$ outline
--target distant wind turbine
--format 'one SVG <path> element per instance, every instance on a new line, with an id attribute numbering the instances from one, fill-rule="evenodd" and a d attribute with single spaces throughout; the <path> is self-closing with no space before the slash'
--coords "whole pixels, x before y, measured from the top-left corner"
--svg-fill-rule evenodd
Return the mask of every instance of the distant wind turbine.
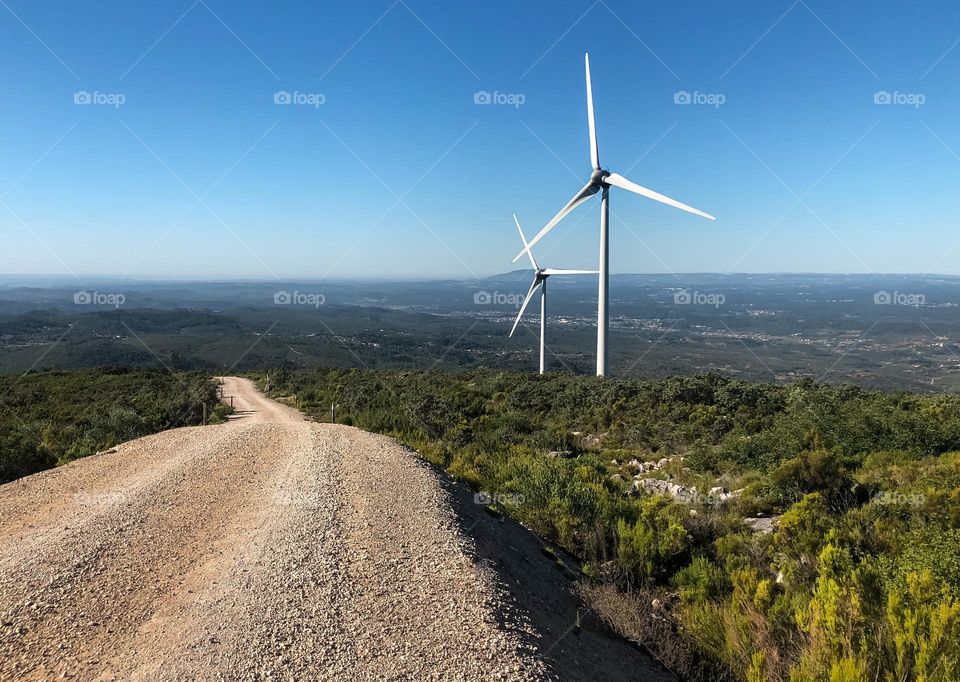
<path id="1" fill-rule="evenodd" d="M 593 170 L 588 182 L 540 231 L 512 261 L 516 262 L 538 242 L 571 211 L 601 190 L 600 251 L 598 298 L 598 325 L 596 374 L 600 376 L 606 375 L 607 335 L 609 327 L 608 305 L 609 301 L 609 251 L 608 234 L 609 212 L 609 190 L 611 186 L 618 187 L 682 210 L 713 220 L 713 216 L 654 191 L 632 182 L 621 175 L 604 170 L 600 167 L 594 113 L 589 55 L 585 54 L 587 109 L 591 163 Z"/>
<path id="2" fill-rule="evenodd" d="M 540 374 L 545 373 L 545 331 L 546 309 L 546 280 L 551 275 L 566 275 L 597 274 L 598 271 L 569 269 L 541 268 L 535 259 L 515 213 L 513 217 L 524 246 L 524 251 L 528 256 L 534 271 L 534 277 L 529 290 L 523 302 L 510 334 L 512 338 L 527 306 L 538 288 L 540 289 L 540 344 L 539 348 Z"/>

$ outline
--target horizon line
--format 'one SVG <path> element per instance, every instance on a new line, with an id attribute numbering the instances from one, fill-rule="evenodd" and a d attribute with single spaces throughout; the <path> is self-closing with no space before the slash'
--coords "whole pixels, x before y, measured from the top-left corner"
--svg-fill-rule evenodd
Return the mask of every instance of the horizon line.
<path id="1" fill-rule="evenodd" d="M 0 285 L 3 280 L 73 280 L 79 282 L 94 280 L 125 281 L 131 283 L 245 283 L 324 282 L 426 282 L 477 281 L 528 272 L 531 268 L 518 268 L 511 270 L 473 277 L 451 275 L 421 276 L 391 275 L 375 277 L 361 276 L 323 277 L 299 276 L 287 276 L 276 278 L 237 276 L 211 277 L 191 274 L 178 277 L 159 275 L 144 275 L 133 277 L 116 274 L 94 273 L 79 274 L 47 273 L 0 273 Z M 611 272 L 609 276 L 662 277 L 716 276 L 722 277 L 743 276 L 823 276 L 846 277 L 879 277 L 960 278 L 960 274 L 938 273 L 923 273 L 904 271 L 871 272 L 807 271 L 742 271 L 730 272 L 708 271 L 687 271 L 683 272 Z"/>

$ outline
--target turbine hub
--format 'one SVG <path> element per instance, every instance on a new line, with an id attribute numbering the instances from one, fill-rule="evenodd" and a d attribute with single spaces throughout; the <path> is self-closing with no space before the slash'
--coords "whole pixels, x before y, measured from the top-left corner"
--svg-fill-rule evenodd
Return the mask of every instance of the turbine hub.
<path id="1" fill-rule="evenodd" d="M 605 180 L 610 174 L 610 172 L 602 169 L 594 170 L 591 176 L 591 182 L 599 186 L 607 186 Z"/>

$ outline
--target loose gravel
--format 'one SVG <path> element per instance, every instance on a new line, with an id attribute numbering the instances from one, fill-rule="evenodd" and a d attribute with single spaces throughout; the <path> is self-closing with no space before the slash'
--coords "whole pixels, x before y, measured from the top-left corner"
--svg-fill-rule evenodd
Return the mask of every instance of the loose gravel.
<path id="1" fill-rule="evenodd" d="M 121 679 L 522 680 L 551 679 L 557 676 L 538 652 L 548 647 L 487 568 L 475 561 L 470 539 L 459 529 L 447 495 L 431 468 L 390 439 L 343 426 L 308 423 L 296 411 L 260 396 L 249 381 L 226 377 L 224 394 L 232 395 L 240 417 L 222 425 L 176 429 L 122 444 L 116 450 L 0 486 L 0 679 Z"/>

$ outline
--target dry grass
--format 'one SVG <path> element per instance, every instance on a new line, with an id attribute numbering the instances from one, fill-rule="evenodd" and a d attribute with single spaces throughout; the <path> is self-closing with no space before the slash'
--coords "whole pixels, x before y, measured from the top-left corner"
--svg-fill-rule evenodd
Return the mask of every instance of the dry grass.
<path id="1" fill-rule="evenodd" d="M 612 585 L 580 583 L 578 590 L 587 605 L 618 634 L 643 647 L 663 665 L 682 679 L 691 682 L 720 682 L 733 679 L 732 675 L 717 664 L 704 658 L 704 652 L 696 647 L 692 641 L 684 637 L 672 614 L 673 605 L 665 600 L 663 595 L 647 589 L 637 589 L 626 593 Z"/>

